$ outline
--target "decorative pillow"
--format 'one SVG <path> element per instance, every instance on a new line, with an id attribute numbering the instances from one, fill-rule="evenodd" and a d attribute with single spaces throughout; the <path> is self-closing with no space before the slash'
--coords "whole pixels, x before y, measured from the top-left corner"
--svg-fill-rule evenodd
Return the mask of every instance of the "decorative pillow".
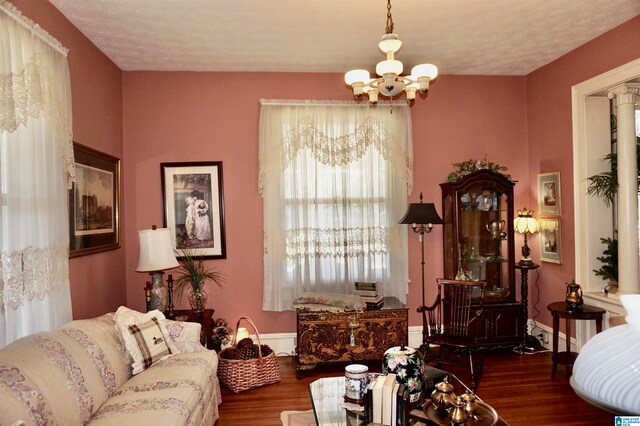
<path id="1" fill-rule="evenodd" d="M 164 324 L 168 332 L 168 336 L 180 352 L 181 353 L 189 353 L 202 351 L 207 349 L 200 343 L 201 323 L 166 320 Z"/>
<path id="2" fill-rule="evenodd" d="M 339 293 L 304 293 L 292 301 L 295 304 L 317 304 L 333 306 L 350 310 L 360 310 L 364 309 L 365 305 L 359 295 L 347 295 Z"/>
<path id="3" fill-rule="evenodd" d="M 169 337 L 169 334 L 164 324 L 166 320 L 164 316 L 160 311 L 156 310 L 143 314 L 129 309 L 125 307 L 120 307 L 115 315 L 116 324 L 128 352 L 133 359 L 132 368 L 133 375 L 137 374 L 159 361 L 163 360 L 172 354 L 180 353 Z"/>

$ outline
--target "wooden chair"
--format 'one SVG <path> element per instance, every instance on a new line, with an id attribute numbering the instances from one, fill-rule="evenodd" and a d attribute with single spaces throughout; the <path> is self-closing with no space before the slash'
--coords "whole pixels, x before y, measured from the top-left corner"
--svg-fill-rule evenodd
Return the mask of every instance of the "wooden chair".
<path id="1" fill-rule="evenodd" d="M 437 279 L 438 287 L 438 293 L 434 304 L 428 307 L 424 306 L 417 307 L 417 311 L 422 313 L 423 319 L 423 341 L 421 349 L 427 363 L 435 363 L 437 367 L 443 364 L 451 364 L 469 366 L 471 381 L 471 389 L 475 391 L 482 369 L 482 361 L 479 356 L 478 345 L 478 335 L 482 315 L 485 287 L 486 283 L 482 281 L 464 281 L 441 279 Z"/>

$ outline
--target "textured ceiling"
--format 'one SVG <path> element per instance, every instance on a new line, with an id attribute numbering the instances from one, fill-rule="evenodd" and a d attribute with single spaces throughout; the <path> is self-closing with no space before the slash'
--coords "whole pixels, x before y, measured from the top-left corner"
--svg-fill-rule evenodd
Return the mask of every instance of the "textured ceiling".
<path id="1" fill-rule="evenodd" d="M 376 46 L 386 25 L 386 0 L 49 0 L 102 51 L 123 70 L 266 71 L 319 72 L 343 72 L 352 68 L 375 69 L 375 64 L 384 58 Z M 444 74 L 508 75 L 525 75 L 635 16 L 640 14 L 640 0 L 392 0 L 392 10 L 395 30 L 404 44 L 397 56 L 405 65 L 405 74 L 415 64 L 427 62 L 436 64 Z"/>

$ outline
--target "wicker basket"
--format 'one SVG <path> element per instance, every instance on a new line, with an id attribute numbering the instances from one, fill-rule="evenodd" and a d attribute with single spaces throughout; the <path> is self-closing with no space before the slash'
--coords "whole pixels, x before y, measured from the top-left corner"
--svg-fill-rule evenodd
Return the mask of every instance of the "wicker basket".
<path id="1" fill-rule="evenodd" d="M 235 393 L 278 382 L 281 380 L 279 366 L 273 350 L 268 356 L 262 357 L 260 337 L 258 330 L 252 321 L 246 317 L 242 317 L 237 321 L 236 330 L 238 330 L 241 321 L 245 320 L 252 326 L 255 331 L 258 342 L 259 354 L 258 358 L 243 360 L 223 359 L 224 354 L 228 349 L 223 350 L 220 354 L 217 373 L 221 383 Z M 236 336 L 234 333 L 232 348 L 236 346 Z"/>

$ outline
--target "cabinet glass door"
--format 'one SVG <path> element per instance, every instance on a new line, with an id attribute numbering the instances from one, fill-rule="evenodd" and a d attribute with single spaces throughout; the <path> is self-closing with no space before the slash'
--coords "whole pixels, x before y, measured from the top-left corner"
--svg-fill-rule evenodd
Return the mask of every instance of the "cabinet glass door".
<path id="1" fill-rule="evenodd" d="M 458 181 L 441 184 L 443 199 L 443 219 L 444 267 L 445 277 L 472 281 L 481 280 L 487 282 L 485 296 L 488 301 L 506 302 L 515 300 L 514 285 L 513 200 L 513 190 L 514 182 L 500 174 L 488 171 L 480 171 L 467 175 Z"/>
<path id="2" fill-rule="evenodd" d="M 508 270 L 509 263 L 506 214 L 506 197 L 495 189 L 477 184 L 456 193 L 460 213 L 459 234 L 457 239 L 458 243 L 459 263 L 456 273 L 457 278 L 469 280 L 482 280 L 487 282 L 486 296 L 505 297 L 509 295 Z"/>

